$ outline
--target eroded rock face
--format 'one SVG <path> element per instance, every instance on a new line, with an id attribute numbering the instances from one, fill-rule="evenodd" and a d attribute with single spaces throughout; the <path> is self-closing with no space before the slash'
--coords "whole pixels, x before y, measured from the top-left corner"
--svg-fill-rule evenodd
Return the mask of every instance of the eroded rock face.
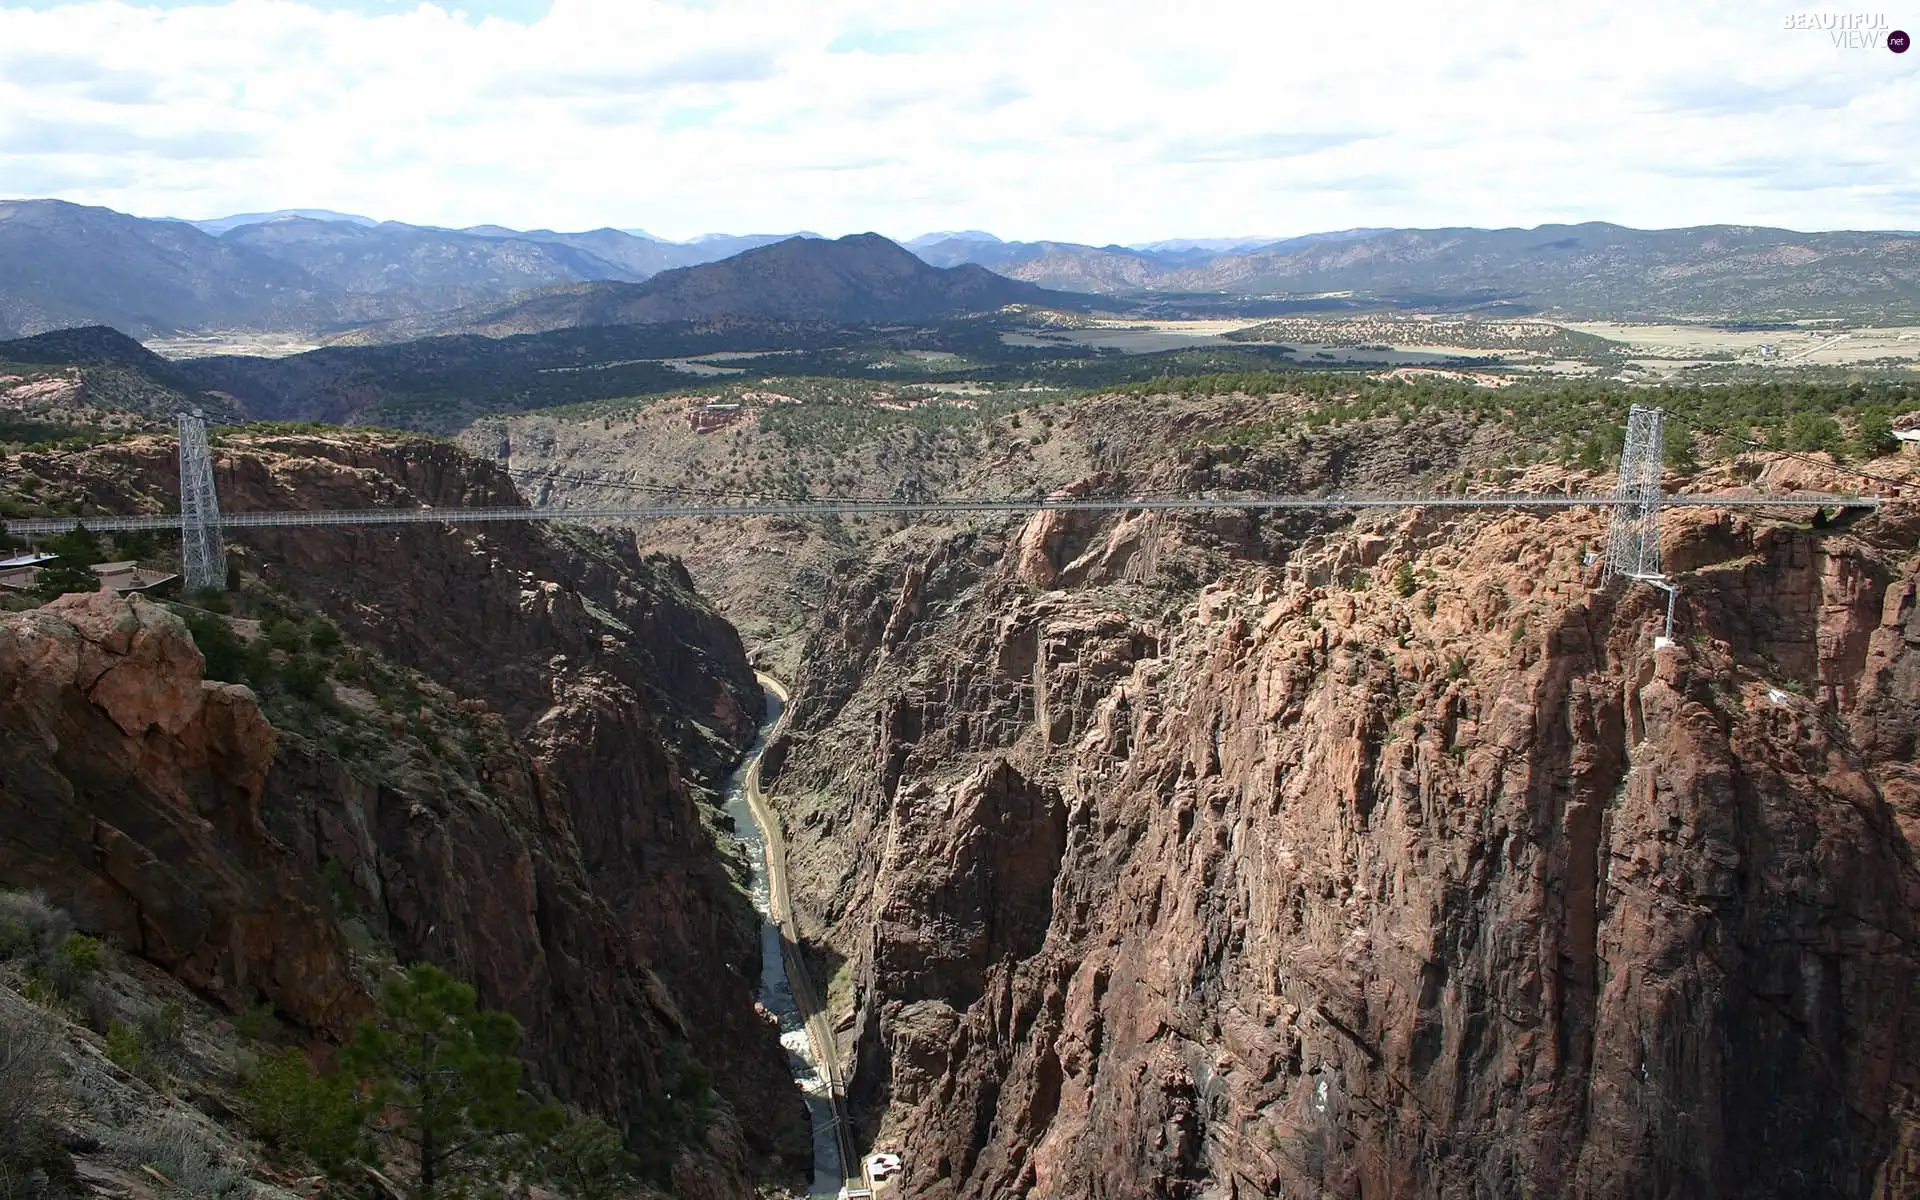
<path id="1" fill-rule="evenodd" d="M 758 722 L 763 702 L 737 632 L 698 596 L 684 566 L 664 555 L 642 556 L 633 543 L 568 529 L 507 523 L 458 527 L 410 526 L 270 527 L 229 531 L 249 569 L 330 613 L 349 633 L 460 693 L 484 699 L 520 730 L 554 707 L 556 682 L 578 672 L 609 677 L 641 697 L 692 782 L 709 787 L 729 769 Z M 385 440 L 349 436 L 283 435 L 221 445 L 214 454 L 216 483 L 227 511 L 516 506 L 521 503 L 507 474 L 451 446 L 423 439 Z M 110 509 L 128 508 L 141 491 L 166 493 L 175 486 L 173 447 L 164 441 L 135 440 L 93 451 L 74 472 L 73 487 Z"/>
<path id="2" fill-rule="evenodd" d="M 1912 510 L 1898 507 L 1846 531 L 1816 532 L 1704 509 L 1669 521 L 1667 560 L 1684 572 L 1678 644 L 1654 649 L 1664 596 L 1594 586 L 1605 526 L 1590 514 L 1454 519 L 1423 513 L 1314 536 L 1283 562 L 1235 557 L 1199 591 L 1122 585 L 1112 572 L 1059 591 L 1063 555 L 1087 556 L 1053 528 L 1027 530 L 1007 553 L 959 536 L 849 579 L 807 657 L 779 780 L 805 934 L 850 959 L 855 1009 L 844 1016 L 864 1134 L 903 1151 L 914 1196 L 1888 1196 L 1920 1189 L 1920 1009 L 1913 837 L 1919 820 L 1920 630 Z"/>
<path id="3" fill-rule="evenodd" d="M 367 1005 L 315 880 L 297 870 L 293 852 L 268 835 L 261 820 L 262 791 L 275 754 L 275 735 L 245 687 L 201 680 L 201 659 L 180 619 L 141 598 L 101 595 L 69 596 L 0 623 L 0 859 L 8 886 L 40 889 L 73 913 L 80 924 L 165 967 L 191 986 L 237 1005 L 263 995 L 305 1024 L 345 1036 Z"/>
<path id="4" fill-rule="evenodd" d="M 276 736 L 245 689 L 200 681 L 201 660 L 178 620 L 144 602 L 65 600 L 11 620 L 2 661 L 18 680 L 0 723 L 15 751 L 2 804 L 61 814 L 57 838 L 41 820 L 0 822 L 0 887 L 42 886 L 81 921 L 235 1005 L 264 996 L 299 1021 L 343 1036 L 367 1005 L 368 980 L 348 971 L 341 928 L 474 982 L 481 1002 L 521 1021 L 530 1073 L 560 1096 L 640 1132 L 694 1060 L 726 1101 L 710 1134 L 675 1174 L 677 1194 L 718 1199 L 752 1193 L 755 1179 L 804 1172 L 809 1163 L 805 1112 L 775 1035 L 757 1015 L 759 923 L 718 853 L 700 805 L 752 735 L 763 701 L 736 633 L 697 594 L 680 564 L 591 537 L 523 527 L 281 532 L 237 547 L 249 570 L 330 614 L 350 636 L 433 678 L 497 734 L 470 778 L 425 758 L 378 776 L 295 734 Z M 440 443 L 299 436 L 221 447 L 219 485 L 228 508 L 512 503 L 501 473 Z M 116 490 L 167 486 L 171 447 L 136 439 L 60 463 L 73 489 L 101 503 L 125 503 Z"/>

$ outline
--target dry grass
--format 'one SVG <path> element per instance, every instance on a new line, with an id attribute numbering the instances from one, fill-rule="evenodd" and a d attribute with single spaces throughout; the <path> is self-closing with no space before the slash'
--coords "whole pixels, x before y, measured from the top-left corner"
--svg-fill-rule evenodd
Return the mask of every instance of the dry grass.
<path id="1" fill-rule="evenodd" d="M 245 1167 L 228 1161 L 211 1146 L 192 1120 L 176 1112 L 162 1116 L 143 1118 L 110 1134 L 104 1141 L 116 1160 L 131 1169 L 150 1168 L 172 1185 L 161 1193 L 170 1197 L 220 1197 L 252 1195 L 253 1191 Z"/>
<path id="2" fill-rule="evenodd" d="M 6 989 L 0 989 L 0 1200 L 47 1194 L 48 1180 L 43 1164 L 51 1148 L 51 1130 L 45 1115 L 57 1100 L 60 1066 L 59 1037 L 52 1018 Z"/>

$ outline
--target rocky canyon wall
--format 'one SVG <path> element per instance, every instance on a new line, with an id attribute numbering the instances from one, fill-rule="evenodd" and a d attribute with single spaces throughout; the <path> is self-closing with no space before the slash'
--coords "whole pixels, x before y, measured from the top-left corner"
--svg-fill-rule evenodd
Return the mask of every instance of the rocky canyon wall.
<path id="1" fill-rule="evenodd" d="M 1920 829 L 1920 616 L 1914 506 L 1901 503 L 1843 530 L 1707 509 L 1668 514 L 1666 556 L 1682 587 L 1675 644 L 1655 647 L 1665 598 L 1649 589 L 1596 587 L 1605 520 L 1591 513 L 1480 517 L 1421 512 L 1351 524 L 1293 524 L 1284 540 L 1246 515 L 1171 525 L 1137 516 L 1102 525 L 1044 513 L 1017 533 L 900 536 L 830 599 L 795 690 L 792 738 L 774 754 L 803 930 L 823 968 L 847 979 L 840 1017 L 863 1139 L 901 1149 L 916 1197 L 1911 1196 L 1920 1185 L 1920 1012 L 1913 838 Z"/>
<path id="2" fill-rule="evenodd" d="M 243 540 L 234 551 L 250 575 L 332 616 L 351 640 L 421 672 L 470 731 L 457 765 L 430 728 L 440 712 L 373 713 L 381 766 L 344 754 L 325 738 L 272 728 L 248 688 L 202 679 L 203 661 L 179 619 L 146 601 L 70 597 L 0 626 L 1 886 L 42 888 L 81 922 L 233 1006 L 264 998 L 301 1024 L 338 1038 L 369 1005 L 368 946 L 401 962 L 431 960 L 476 983 L 482 1002 L 519 1018 L 533 1075 L 562 1098 L 597 1110 L 642 1135 L 670 1093 L 701 1067 L 725 1103 L 674 1177 L 678 1195 L 730 1197 L 807 1166 L 806 1117 L 773 1032 L 756 1012 L 758 923 L 715 845 L 705 799 L 753 732 L 762 700 L 736 633 L 697 595 L 680 564 L 604 539 L 522 527 L 280 530 Z M 231 509 L 513 502 L 503 475 L 441 443 L 302 436 L 236 441 L 216 451 L 223 500 Z M 134 441 L 63 459 L 43 473 L 100 504 L 167 488 L 171 447 Z"/>

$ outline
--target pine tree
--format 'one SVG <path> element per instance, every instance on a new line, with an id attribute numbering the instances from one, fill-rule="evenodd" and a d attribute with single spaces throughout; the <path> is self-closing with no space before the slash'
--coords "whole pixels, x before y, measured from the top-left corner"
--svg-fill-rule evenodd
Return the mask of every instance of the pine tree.
<path id="1" fill-rule="evenodd" d="M 443 1196 L 471 1181 L 498 1181 L 512 1172 L 514 1153 L 555 1130 L 562 1117 L 556 1108 L 538 1106 L 520 1090 L 522 1064 L 514 1054 L 520 1038 L 519 1026 L 508 1014 L 476 1008 L 474 989 L 434 966 L 419 963 L 403 977 L 386 982 L 378 1018 L 364 1021 L 341 1057 L 345 1072 L 361 1080 L 382 1116 L 375 1132 L 407 1143 L 418 1169 L 410 1193 L 419 1200 Z"/>
<path id="2" fill-rule="evenodd" d="M 1856 417 L 1856 430 L 1853 440 L 1854 451 L 1861 459 L 1870 460 L 1898 451 L 1899 442 L 1893 435 L 1891 423 L 1886 409 L 1877 407 L 1864 410 Z"/>
<path id="3" fill-rule="evenodd" d="M 571 1118 L 547 1148 L 545 1157 L 550 1178 L 580 1200 L 610 1200 L 632 1192 L 637 1163 L 626 1149 L 618 1132 L 597 1115 Z"/>
<path id="4" fill-rule="evenodd" d="M 39 569 L 34 591 L 44 600 L 51 600 L 70 593 L 90 594 L 99 590 L 102 579 L 91 568 L 100 561 L 97 538 L 82 525 L 77 525 L 73 530 L 45 540 L 45 548 L 59 557 L 53 562 Z"/>

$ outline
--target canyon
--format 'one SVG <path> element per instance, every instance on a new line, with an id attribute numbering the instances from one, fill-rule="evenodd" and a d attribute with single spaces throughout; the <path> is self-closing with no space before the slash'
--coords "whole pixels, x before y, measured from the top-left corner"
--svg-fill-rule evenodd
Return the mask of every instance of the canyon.
<path id="1" fill-rule="evenodd" d="M 703 1071 L 721 1103 L 659 1185 L 686 1197 L 794 1190 L 812 1167 L 807 1110 L 766 1010 L 766 941 L 728 783 L 764 717 L 757 668 L 787 682 L 791 701 L 758 766 L 784 851 L 793 957 L 825 995 L 814 1047 L 843 1068 L 853 1146 L 902 1156 L 895 1194 L 928 1197 L 1858 1196 L 1889 1200 L 1920 1187 L 1915 738 L 1920 725 L 1920 461 L 1894 454 L 1867 463 L 1884 506 L 1831 520 L 1776 510 L 1669 509 L 1661 554 L 1681 593 L 1671 640 L 1661 592 L 1600 577 L 1607 518 L 1599 510 L 1141 513 L 657 523 L 598 533 L 558 524 L 235 530 L 243 597 L 262 589 L 334 622 L 354 650 L 334 668 L 338 713 L 215 677 L 180 615 L 140 599 L 64 598 L 0 624 L 1 885 L 42 890 L 90 929 L 231 1010 L 263 998 L 323 1042 L 344 1037 L 391 962 L 441 962 L 525 1025 L 528 1068 L 543 1086 L 646 1140 L 664 1097 Z M 1536 434 L 1470 410 L 1328 419 L 1312 396 L 1146 390 L 1071 399 L 930 430 L 884 413 L 847 434 L 796 436 L 771 403 L 719 434 L 694 432 L 678 407 L 487 418 L 452 443 L 348 430 L 224 433 L 215 449 L 223 500 L 234 508 L 592 504 L 622 497 L 618 480 L 712 488 L 779 465 L 869 495 L 918 485 L 953 495 L 1002 495 L 1013 477 L 1054 493 L 1376 490 L 1414 479 L 1537 492 L 1605 490 L 1610 474 L 1524 453 Z M 80 451 L 20 452 L 3 466 L 8 495 L 58 493 L 112 511 L 166 503 L 172 446 L 136 435 Z M 1850 490 L 1858 478 L 1830 457 L 1748 452 L 1674 470 L 1670 489 Z"/>
<path id="2" fill-rule="evenodd" d="M 1920 723 L 1915 509 L 1898 496 L 1876 515 L 1836 529 L 1770 514 L 1678 509 L 1667 515 L 1662 554 L 1682 588 L 1675 640 L 1661 645 L 1662 594 L 1601 581 L 1602 513 L 1467 514 L 1434 510 L 1368 518 L 1040 514 L 1022 523 L 870 524 L 818 542 L 749 527 L 694 555 L 699 577 L 792 673 L 791 727 L 766 754 L 767 784 L 785 829 L 801 942 L 829 997 L 861 1144 L 901 1152 L 912 1196 L 1906 1196 L 1920 1167 L 1914 1044 L 1914 730 Z M 947 489 L 992 489 L 1009 458 L 1048 486 L 1075 491 L 1365 488 L 1455 462 L 1498 463 L 1515 445 L 1496 425 L 1438 421 L 1415 439 L 1381 421 L 1268 447 L 1180 445 L 1191 430 L 1272 420 L 1288 401 L 1175 405 L 1111 397 L 1050 412 L 1044 432 L 985 445 Z M 621 431 L 524 417 L 487 436 L 503 462 L 662 466 Z M 1854 486 L 1842 470 L 1762 454 L 1679 478 L 1686 490 Z M 1605 481 L 1545 464 L 1516 473 L 1519 490 L 1582 490 Z M 766 578 L 821 580 L 824 597 L 784 596 Z M 1871 469 L 1913 486 L 1912 460 L 1881 460 Z"/>
<path id="3" fill-rule="evenodd" d="M 1769 26 L 1709 8 L 1401 11 L 1365 30 L 1328 5 L 1098 13 L 692 3 L 0 0 L 0 218 L 0 1200 L 1920 1200 L 1920 256 L 1908 33 L 1886 14 L 1801 13 Z"/>

